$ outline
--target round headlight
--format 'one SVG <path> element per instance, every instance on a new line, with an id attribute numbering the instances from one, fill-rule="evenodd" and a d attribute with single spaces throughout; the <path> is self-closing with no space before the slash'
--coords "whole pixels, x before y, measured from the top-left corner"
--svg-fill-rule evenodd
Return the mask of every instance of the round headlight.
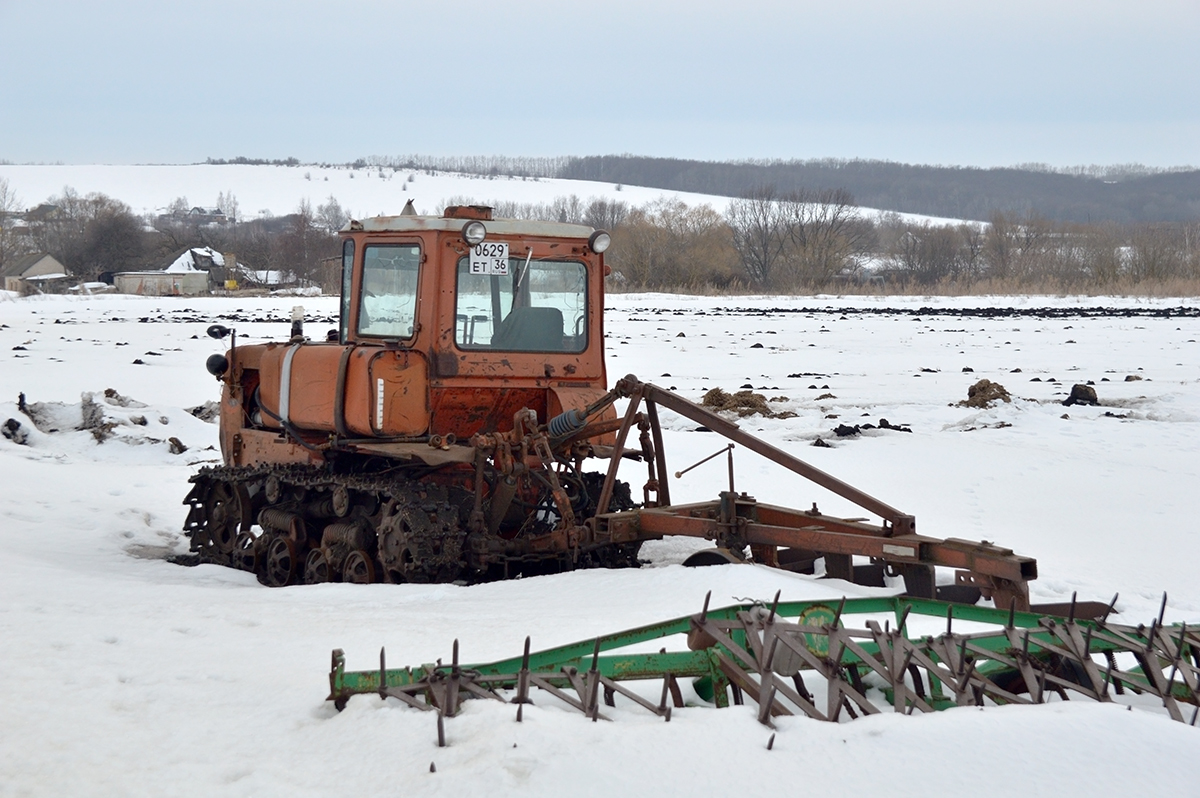
<path id="1" fill-rule="evenodd" d="M 479 221 L 469 221 L 462 229 L 462 237 L 469 245 L 474 246 L 483 242 L 486 236 L 486 229 L 483 223 Z"/>
<path id="2" fill-rule="evenodd" d="M 589 238 L 588 245 L 591 250 L 597 253 L 602 253 L 606 251 L 611 243 L 611 237 L 608 232 L 601 230 L 596 230 Z"/>

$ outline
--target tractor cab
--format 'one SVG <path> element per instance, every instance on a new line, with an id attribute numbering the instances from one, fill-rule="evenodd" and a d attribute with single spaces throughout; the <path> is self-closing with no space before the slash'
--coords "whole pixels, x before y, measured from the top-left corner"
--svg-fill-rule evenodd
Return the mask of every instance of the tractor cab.
<path id="1" fill-rule="evenodd" d="M 275 441 L 282 431 L 297 460 L 318 460 L 303 444 L 356 440 L 410 442 L 434 436 L 465 441 L 475 434 L 509 430 L 517 410 L 532 408 L 542 424 L 563 411 L 589 405 L 607 391 L 603 354 L 603 254 L 610 236 L 586 226 L 549 222 L 493 219 L 490 207 L 453 205 L 440 216 L 417 216 L 408 205 L 402 215 L 351 221 L 342 230 L 342 281 L 339 326 L 335 340 L 312 342 L 296 334 L 289 342 L 237 347 L 224 372 L 228 418 L 222 438 L 229 464 L 279 461 L 280 448 L 246 444 L 258 429 Z"/>

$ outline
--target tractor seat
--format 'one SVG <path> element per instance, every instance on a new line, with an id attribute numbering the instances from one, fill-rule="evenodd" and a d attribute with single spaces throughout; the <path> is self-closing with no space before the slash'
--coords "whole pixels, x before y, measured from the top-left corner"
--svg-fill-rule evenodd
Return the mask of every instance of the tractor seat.
<path id="1" fill-rule="evenodd" d="M 491 341 L 492 348 L 520 351 L 563 351 L 563 314 L 557 307 L 516 307 L 503 322 Z"/>

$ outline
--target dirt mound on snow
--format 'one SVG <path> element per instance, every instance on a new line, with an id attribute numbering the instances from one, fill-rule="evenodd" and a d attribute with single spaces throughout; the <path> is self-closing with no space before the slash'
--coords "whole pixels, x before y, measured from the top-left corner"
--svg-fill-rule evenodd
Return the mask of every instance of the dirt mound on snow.
<path id="1" fill-rule="evenodd" d="M 992 406 L 996 401 L 1011 402 L 1011 396 L 1004 386 L 986 379 L 982 379 L 968 389 L 968 398 L 958 404 L 962 407 L 984 408 Z"/>
<path id="2" fill-rule="evenodd" d="M 761 415 L 771 418 L 789 418 L 796 417 L 796 413 L 789 411 L 774 412 L 770 408 L 767 402 L 782 402 L 787 401 L 787 397 L 776 397 L 769 400 L 762 394 L 753 392 L 749 390 L 743 390 L 730 394 L 719 388 L 713 388 L 703 396 L 701 403 L 704 407 L 717 411 L 726 411 L 735 413 L 740 417 L 745 417 L 753 415 Z"/>

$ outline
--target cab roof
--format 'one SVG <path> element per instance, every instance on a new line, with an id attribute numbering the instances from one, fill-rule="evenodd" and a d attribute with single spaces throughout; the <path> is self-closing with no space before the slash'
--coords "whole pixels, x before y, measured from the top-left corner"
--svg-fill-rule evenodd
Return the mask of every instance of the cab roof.
<path id="1" fill-rule="evenodd" d="M 460 217 L 405 215 L 379 216 L 360 220 L 352 220 L 341 229 L 341 233 L 358 232 L 373 232 L 460 231 L 468 220 Z M 482 221 L 490 235 L 502 235 L 586 239 L 594 232 L 594 228 L 584 225 L 534 220 L 490 219 Z"/>

